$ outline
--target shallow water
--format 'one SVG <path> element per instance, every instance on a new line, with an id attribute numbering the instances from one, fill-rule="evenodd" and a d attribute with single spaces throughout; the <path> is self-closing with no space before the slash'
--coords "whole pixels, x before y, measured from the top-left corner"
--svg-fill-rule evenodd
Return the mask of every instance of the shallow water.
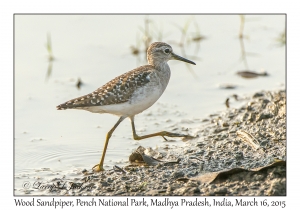
<path id="1" fill-rule="evenodd" d="M 89 169 L 99 161 L 102 153 L 105 135 L 119 118 L 107 114 L 99 115 L 77 110 L 56 111 L 56 106 L 70 99 L 89 93 L 113 78 L 140 65 L 145 65 L 144 54 L 140 54 L 139 59 L 131 54 L 131 46 L 139 46 L 143 52 L 143 45 L 142 41 L 145 15 L 15 15 L 15 161 L 16 189 L 21 188 L 21 183 L 28 177 L 40 176 L 49 177 L 69 171 L 76 171 L 85 168 Z M 244 45 L 246 53 L 247 64 L 241 60 L 241 47 L 238 35 L 240 28 L 240 17 L 236 15 L 221 16 L 201 15 L 170 16 L 166 15 L 154 16 L 147 16 L 151 21 L 148 28 L 153 41 L 163 41 L 171 44 L 175 53 L 184 57 L 184 53 L 178 44 L 181 40 L 182 34 L 178 27 L 183 27 L 191 20 L 185 39 L 185 57 L 196 62 L 197 66 L 190 66 L 190 71 L 185 64 L 175 60 L 169 62 L 172 72 L 172 77 L 166 91 L 156 104 L 136 117 L 137 132 L 142 135 L 163 130 L 182 132 L 188 128 L 191 135 L 195 133 L 201 119 L 214 112 L 226 109 L 225 100 L 233 94 L 240 96 L 262 90 L 283 89 L 285 85 L 285 47 L 276 40 L 285 29 L 285 15 L 275 15 L 245 16 L 246 20 L 244 27 Z M 179 139 L 174 142 L 167 142 L 158 137 L 137 141 L 133 140 L 129 121 L 125 120 L 117 129 L 110 140 L 105 161 L 105 168 L 109 169 L 114 165 L 125 165 L 131 152 L 140 145 L 154 148 L 166 145 L 179 145 L 184 143 Z M 236 71 L 247 70 L 260 72 L 263 68 L 270 76 L 250 79 L 245 79 L 237 75 Z M 48 62 L 47 41 L 47 33 L 51 34 L 51 42 L 54 58 L 53 62 Z M 200 42 L 192 42 L 199 33 L 207 38 Z M 219 85 L 234 84 L 236 89 L 222 89 Z M 84 84 L 77 90 L 76 83 L 79 77 Z M 230 106 L 238 106 L 241 104 L 230 99 Z"/>

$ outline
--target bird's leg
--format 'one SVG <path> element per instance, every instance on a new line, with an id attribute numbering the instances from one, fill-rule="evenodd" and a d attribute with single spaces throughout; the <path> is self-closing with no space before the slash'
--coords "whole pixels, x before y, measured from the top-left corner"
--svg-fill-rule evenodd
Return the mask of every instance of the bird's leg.
<path id="1" fill-rule="evenodd" d="M 134 116 L 132 117 L 130 117 L 132 129 L 133 134 L 133 138 L 136 140 L 140 140 L 148 138 L 157 136 L 161 136 L 166 140 L 168 140 L 164 137 L 168 136 L 169 137 L 178 137 L 195 138 L 192 136 L 183 134 L 173 133 L 165 131 L 163 131 L 155 133 L 142 136 L 138 136 L 136 133 L 134 122 Z"/>
<path id="2" fill-rule="evenodd" d="M 122 116 L 121 116 L 118 121 L 108 133 L 107 133 L 103 151 L 101 159 L 99 164 L 95 165 L 92 169 L 97 172 L 102 171 L 104 171 L 103 165 L 104 161 L 107 148 L 109 140 L 112 134 L 117 127 L 126 117 Z"/>

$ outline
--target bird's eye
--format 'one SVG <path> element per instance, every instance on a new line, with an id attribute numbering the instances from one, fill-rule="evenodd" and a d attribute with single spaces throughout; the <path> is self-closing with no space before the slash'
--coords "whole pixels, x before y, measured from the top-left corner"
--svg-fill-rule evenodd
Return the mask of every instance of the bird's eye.
<path id="1" fill-rule="evenodd" d="M 163 52 L 168 53 L 171 51 L 169 49 L 164 49 L 166 50 Z"/>

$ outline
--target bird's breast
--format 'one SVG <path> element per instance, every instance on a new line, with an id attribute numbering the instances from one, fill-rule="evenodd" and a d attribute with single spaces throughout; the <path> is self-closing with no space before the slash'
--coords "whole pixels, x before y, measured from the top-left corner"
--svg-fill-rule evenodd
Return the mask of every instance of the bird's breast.
<path id="1" fill-rule="evenodd" d="M 131 105 L 135 107 L 135 111 L 139 113 L 143 111 L 153 105 L 161 96 L 165 90 L 167 86 L 168 82 L 170 78 L 170 74 L 166 74 L 162 75 L 160 73 L 156 71 L 149 75 L 150 82 L 143 86 L 137 89 L 133 94 L 130 101 L 129 102 Z"/>

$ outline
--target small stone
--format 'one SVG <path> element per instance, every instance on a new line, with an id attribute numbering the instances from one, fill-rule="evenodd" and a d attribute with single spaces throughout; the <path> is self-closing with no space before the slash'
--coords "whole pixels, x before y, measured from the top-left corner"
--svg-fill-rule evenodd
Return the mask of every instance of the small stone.
<path id="1" fill-rule="evenodd" d="M 229 127 L 230 126 L 228 122 L 225 122 L 221 125 L 224 127 Z"/>
<path id="2" fill-rule="evenodd" d="M 253 98 L 261 97 L 264 96 L 264 93 L 255 93 L 253 96 Z"/>
<path id="3" fill-rule="evenodd" d="M 230 166 L 233 162 L 233 161 L 234 160 L 230 159 L 226 161 L 225 164 L 226 166 Z"/>
<path id="4" fill-rule="evenodd" d="M 172 192 L 176 195 L 182 195 L 190 188 L 185 187 L 181 187 L 181 188 L 175 190 Z"/>
<path id="5" fill-rule="evenodd" d="M 189 176 L 193 176 L 197 175 L 198 171 L 197 173 L 197 170 L 189 170 L 187 174 Z"/>
<path id="6" fill-rule="evenodd" d="M 262 174 L 254 174 L 253 176 L 253 180 L 258 181 L 260 181 L 264 179 L 266 177 Z"/>
<path id="7" fill-rule="evenodd" d="M 157 169 L 161 169 L 164 165 L 164 163 L 159 163 L 154 167 Z"/>
<path id="8" fill-rule="evenodd" d="M 185 196 L 192 196 L 196 193 L 199 193 L 200 191 L 198 187 L 189 187 L 191 188 L 187 188 L 184 193 Z"/>
<path id="9" fill-rule="evenodd" d="M 274 116 L 270 113 L 264 113 L 260 114 L 260 115 L 257 120 L 258 121 L 265 119 L 268 119 L 273 117 Z"/>
<path id="10" fill-rule="evenodd" d="M 216 134 L 221 132 L 224 131 L 228 130 L 228 128 L 226 127 L 224 128 L 219 128 L 215 129 L 214 133 L 216 133 Z"/>
<path id="11" fill-rule="evenodd" d="M 198 142 L 197 145 L 198 147 L 202 147 L 206 144 L 202 142 Z"/>
<path id="12" fill-rule="evenodd" d="M 177 178 L 184 177 L 184 175 L 185 175 L 183 171 L 176 171 L 174 172 L 173 172 L 171 176 L 175 179 Z"/>
<path id="13" fill-rule="evenodd" d="M 203 155 L 205 152 L 205 150 L 202 150 L 195 152 L 194 155 L 199 156 L 199 155 Z"/>
<path id="14" fill-rule="evenodd" d="M 159 195 L 159 190 L 151 190 L 147 192 L 144 194 L 147 196 L 155 196 Z"/>
<path id="15" fill-rule="evenodd" d="M 235 158 L 238 160 L 240 160 L 244 158 L 243 153 L 241 152 L 236 152 L 235 154 Z"/>
<path id="16" fill-rule="evenodd" d="M 109 186 L 109 184 L 107 182 L 103 181 L 101 182 L 100 182 L 103 187 Z"/>
<path id="17" fill-rule="evenodd" d="M 191 180 L 190 180 L 184 185 L 187 187 L 198 187 L 198 185 L 197 181 Z"/>
<path id="18" fill-rule="evenodd" d="M 216 151 L 210 150 L 212 151 L 207 151 L 204 156 L 205 157 L 210 156 Z"/>
<path id="19" fill-rule="evenodd" d="M 184 152 L 184 154 L 192 153 L 194 151 L 191 149 L 185 149 Z"/>
<path id="20" fill-rule="evenodd" d="M 168 179 L 162 179 L 161 182 L 166 183 L 168 182 Z"/>
<path id="21" fill-rule="evenodd" d="M 263 147 L 265 147 L 267 145 L 269 141 L 268 140 L 264 140 L 259 144 Z"/>
<path id="22" fill-rule="evenodd" d="M 215 194 L 226 194 L 227 192 L 227 188 L 225 187 L 218 187 L 220 188 L 216 188 L 214 191 Z"/>

